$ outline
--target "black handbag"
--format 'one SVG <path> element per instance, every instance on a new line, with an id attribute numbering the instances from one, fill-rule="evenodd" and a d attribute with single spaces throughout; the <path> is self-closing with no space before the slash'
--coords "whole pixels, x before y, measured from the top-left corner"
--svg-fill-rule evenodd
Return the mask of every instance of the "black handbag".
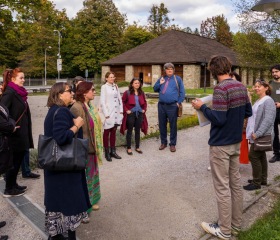
<path id="1" fill-rule="evenodd" d="M 88 139 L 83 139 L 77 138 L 77 133 L 71 143 L 63 145 L 58 145 L 52 137 L 48 137 L 43 135 L 39 135 L 38 146 L 38 163 L 40 168 L 48 170 L 57 171 L 65 171 L 84 170 L 86 167 L 86 163 L 88 156 L 88 147 L 89 149 Z M 54 118 L 59 109 L 58 108 L 54 114 Z"/>
<path id="2" fill-rule="evenodd" d="M 254 151 L 272 151 L 272 142 L 271 135 L 265 135 L 267 136 L 263 136 L 258 138 L 254 140 Z"/>

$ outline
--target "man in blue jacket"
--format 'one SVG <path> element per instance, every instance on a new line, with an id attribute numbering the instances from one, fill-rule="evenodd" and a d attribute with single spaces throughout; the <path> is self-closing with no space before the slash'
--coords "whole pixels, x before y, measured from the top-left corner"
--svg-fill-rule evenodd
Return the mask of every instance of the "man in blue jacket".
<path id="1" fill-rule="evenodd" d="M 167 123 L 169 120 L 170 128 L 170 144 L 169 142 L 171 152 L 176 152 L 177 130 L 177 124 L 178 110 L 179 106 L 184 100 L 185 96 L 185 92 L 184 85 L 182 79 L 178 76 L 174 75 L 175 69 L 173 63 L 165 63 L 164 68 L 166 75 L 158 79 L 153 88 L 155 92 L 159 92 L 158 112 L 159 126 L 160 133 L 161 143 L 159 150 L 164 150 L 167 146 Z"/>
<path id="2" fill-rule="evenodd" d="M 208 67 L 214 78 L 219 82 L 214 89 L 213 98 L 212 109 L 208 108 L 200 99 L 192 100 L 193 107 L 202 111 L 204 115 L 211 123 L 210 137 L 209 141 L 210 149 L 209 153 L 211 170 L 215 192 L 218 204 L 218 212 L 219 218 L 218 223 L 210 223 L 202 222 L 202 226 L 205 231 L 216 236 L 221 239 L 230 239 L 232 234 L 237 234 L 241 228 L 243 203 L 243 193 L 239 168 L 240 143 L 242 140 L 242 132 L 244 119 L 252 116 L 252 108 L 248 96 L 246 87 L 241 83 L 231 78 L 229 74 L 232 66 L 229 60 L 223 56 L 215 56 L 210 61 Z"/>

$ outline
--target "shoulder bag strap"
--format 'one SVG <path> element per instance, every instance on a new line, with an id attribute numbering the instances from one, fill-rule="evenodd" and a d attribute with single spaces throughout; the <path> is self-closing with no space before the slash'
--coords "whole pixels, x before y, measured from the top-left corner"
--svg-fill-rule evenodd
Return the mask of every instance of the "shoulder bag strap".
<path id="1" fill-rule="evenodd" d="M 27 109 L 27 104 L 25 102 L 25 108 L 23 112 L 16 122 L 16 124 L 20 121 Z"/>
<path id="2" fill-rule="evenodd" d="M 176 76 L 175 74 L 174 77 L 176 84 L 178 92 L 178 96 L 180 96 L 180 91 L 178 83 Z"/>

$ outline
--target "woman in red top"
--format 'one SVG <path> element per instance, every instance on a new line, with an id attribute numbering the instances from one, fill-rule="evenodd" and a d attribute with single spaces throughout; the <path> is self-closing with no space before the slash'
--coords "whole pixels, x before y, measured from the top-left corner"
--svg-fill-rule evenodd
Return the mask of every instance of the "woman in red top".
<path id="1" fill-rule="evenodd" d="M 121 127 L 120 131 L 123 135 L 126 129 L 127 131 L 126 137 L 127 145 L 127 151 L 128 155 L 132 155 L 131 144 L 132 133 L 133 127 L 135 132 L 135 149 L 137 153 L 143 154 L 140 148 L 140 128 L 144 134 L 147 134 L 148 125 L 146 115 L 145 113 L 147 108 L 147 104 L 144 93 L 141 88 L 141 84 L 138 78 L 133 78 L 129 85 L 129 89 L 124 93 L 122 97 L 124 111 L 124 116 Z"/>

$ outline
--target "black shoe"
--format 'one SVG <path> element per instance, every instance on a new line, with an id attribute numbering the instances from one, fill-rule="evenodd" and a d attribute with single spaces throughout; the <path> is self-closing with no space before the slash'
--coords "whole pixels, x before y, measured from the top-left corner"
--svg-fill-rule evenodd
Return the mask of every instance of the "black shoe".
<path id="1" fill-rule="evenodd" d="M 261 189 L 261 186 L 258 186 L 252 183 L 249 184 L 245 186 L 243 186 L 243 190 L 244 189 L 248 191 L 257 190 L 257 189 Z"/>
<path id="2" fill-rule="evenodd" d="M 0 228 L 4 227 L 6 224 L 6 222 L 5 221 L 1 221 L 0 224 Z"/>
<path id="3" fill-rule="evenodd" d="M 121 158 L 116 152 L 116 148 L 115 147 L 111 147 L 111 149 L 110 156 L 116 158 L 117 159 L 121 159 Z"/>
<path id="4" fill-rule="evenodd" d="M 20 196 L 26 193 L 24 192 L 26 191 L 15 189 L 17 188 L 14 188 L 10 190 L 5 190 L 3 196 L 4 197 L 11 197 Z"/>
<path id="5" fill-rule="evenodd" d="M 19 190 L 25 191 L 29 188 L 26 186 L 21 186 L 17 184 L 16 184 L 15 188 Z"/>
<path id="6" fill-rule="evenodd" d="M 262 185 L 266 186 L 267 184 L 267 182 L 261 182 L 261 186 Z M 253 181 L 254 180 L 250 179 L 249 178 L 248 183 L 253 183 Z"/>
<path id="7" fill-rule="evenodd" d="M 27 178 L 32 179 L 39 179 L 40 177 L 40 175 L 38 174 L 32 173 L 32 172 L 28 175 L 23 175 L 22 177 L 26 179 L 29 179 Z"/>
<path id="8" fill-rule="evenodd" d="M 268 161 L 271 163 L 275 163 L 276 161 L 280 161 L 280 157 L 275 155 Z"/>
<path id="9" fill-rule="evenodd" d="M 8 236 L 6 235 L 2 235 L 1 237 L 0 235 L 0 240 L 8 240 Z"/>
<path id="10" fill-rule="evenodd" d="M 112 162 L 111 155 L 110 157 L 110 152 L 109 148 L 105 148 L 105 159 L 110 162 Z"/>
<path id="11" fill-rule="evenodd" d="M 127 149 L 127 151 L 128 156 L 129 155 L 133 155 L 133 152 L 131 151 L 130 153 L 128 150 L 132 150 L 130 149 Z"/>

